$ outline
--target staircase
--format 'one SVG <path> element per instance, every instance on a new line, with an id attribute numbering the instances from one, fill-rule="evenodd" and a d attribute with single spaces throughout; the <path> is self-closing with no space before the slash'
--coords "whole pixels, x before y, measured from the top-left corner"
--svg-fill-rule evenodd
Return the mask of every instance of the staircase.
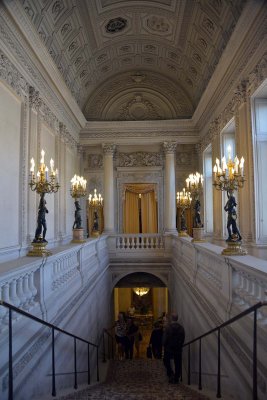
<path id="1" fill-rule="evenodd" d="M 110 362 L 109 368 L 106 381 L 90 388 L 75 392 L 66 396 L 58 397 L 59 400 L 116 400 L 155 400 L 159 399 L 186 400 L 209 400 L 207 397 L 187 387 L 183 384 L 169 384 L 165 369 L 162 360 L 138 359 L 133 360 L 125 360 L 121 361 L 115 360 Z"/>

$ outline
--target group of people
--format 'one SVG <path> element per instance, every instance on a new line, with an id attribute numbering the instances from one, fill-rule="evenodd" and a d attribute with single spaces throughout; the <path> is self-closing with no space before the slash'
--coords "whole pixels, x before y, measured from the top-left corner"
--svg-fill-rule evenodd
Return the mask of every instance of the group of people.
<path id="1" fill-rule="evenodd" d="M 129 315 L 125 317 L 124 313 L 119 313 L 118 319 L 115 323 L 115 338 L 118 348 L 118 356 L 121 361 L 124 358 L 129 359 L 133 359 L 134 346 L 136 350 L 136 357 L 139 357 L 139 343 L 141 339 L 141 334 L 139 330 L 139 326 L 135 322 L 133 316 Z"/>
<path id="2" fill-rule="evenodd" d="M 182 347 L 184 343 L 185 337 L 185 333 L 184 329 L 182 325 L 178 323 L 178 316 L 175 312 L 169 317 L 164 311 L 161 316 L 154 324 L 154 328 L 151 334 L 149 345 L 151 346 L 152 350 L 153 357 L 156 359 L 161 359 L 163 354 L 163 362 L 165 366 L 167 374 L 170 383 L 179 383 L 181 375 L 182 361 Z M 173 359 L 174 369 L 172 363 Z"/>
<path id="3" fill-rule="evenodd" d="M 182 363 L 182 348 L 185 338 L 185 332 L 183 326 L 178 321 L 178 316 L 175 312 L 169 316 L 164 312 L 161 317 L 156 320 L 150 337 L 149 346 L 151 346 L 152 354 L 155 359 L 162 359 L 162 353 L 163 355 L 163 361 L 170 383 L 179 383 L 181 375 Z M 127 318 L 123 313 L 119 313 L 118 318 L 115 324 L 115 337 L 118 347 L 118 355 L 119 359 L 133 359 L 134 346 L 136 349 L 136 356 L 139 357 L 139 344 L 141 336 L 138 325 L 134 322 L 134 318 L 128 313 Z"/>

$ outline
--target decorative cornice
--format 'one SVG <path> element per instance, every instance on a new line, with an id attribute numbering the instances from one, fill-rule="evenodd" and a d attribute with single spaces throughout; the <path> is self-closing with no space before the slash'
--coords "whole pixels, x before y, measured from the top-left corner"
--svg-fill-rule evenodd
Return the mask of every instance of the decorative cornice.
<path id="1" fill-rule="evenodd" d="M 8 86 L 10 86 L 24 101 L 26 97 L 27 98 L 29 90 L 29 86 L 25 79 L 14 66 L 5 55 L 1 51 L 0 53 L 0 79 L 6 82 Z"/>
<path id="2" fill-rule="evenodd" d="M 246 102 L 249 97 L 262 83 L 266 79 L 267 75 L 267 51 L 255 67 L 252 72 L 249 73 L 247 79 L 241 79 L 238 84 L 234 91 L 234 95 L 220 114 L 211 122 L 208 130 L 208 134 L 201 140 L 200 146 L 201 152 L 219 135 L 222 130 L 237 112 L 239 107 Z"/>
<path id="3" fill-rule="evenodd" d="M 77 139 L 81 128 L 85 123 L 85 119 L 81 118 L 74 118 L 75 115 L 82 114 L 77 105 L 74 112 L 74 103 L 71 95 L 67 93 L 68 91 L 62 78 L 54 66 L 49 66 L 52 62 L 51 58 L 38 35 L 31 27 L 23 13 L 15 12 L 17 7 L 21 7 L 18 2 L 8 2 L 4 5 L 0 5 L 0 34 L 2 47 L 7 55 L 11 57 L 17 68 L 27 81 L 30 86 L 34 86 L 41 94 L 49 106 L 55 113 L 57 118 L 64 121 L 70 132 L 73 132 Z M 13 20 L 10 16 L 11 11 L 14 18 L 19 18 L 18 24 L 21 28 L 26 37 L 23 37 L 14 24 Z M 42 65 L 36 55 L 32 50 L 32 48 L 42 53 Z M 55 91 L 52 87 L 54 81 L 57 88 L 60 82 L 61 89 Z M 63 99 L 62 94 L 63 86 L 65 89 L 66 95 Z M 6 7 L 10 9 L 8 12 Z M 28 44 L 32 41 L 32 45 Z"/>

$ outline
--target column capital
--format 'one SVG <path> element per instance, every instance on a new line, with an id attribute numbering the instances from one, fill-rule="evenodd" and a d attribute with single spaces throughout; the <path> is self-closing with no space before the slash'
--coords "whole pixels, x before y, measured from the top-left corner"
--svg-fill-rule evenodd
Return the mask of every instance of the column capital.
<path id="1" fill-rule="evenodd" d="M 114 153 L 116 149 L 116 145 L 113 143 L 105 143 L 101 145 L 103 146 L 102 147 L 104 155 L 114 155 Z"/>
<path id="2" fill-rule="evenodd" d="M 29 87 L 29 102 L 30 108 L 35 109 L 33 110 L 38 111 L 41 105 L 41 100 L 39 92 L 40 91 L 36 91 L 34 87 L 30 86 Z"/>
<path id="3" fill-rule="evenodd" d="M 177 142 L 173 142 L 169 141 L 170 142 L 163 142 L 163 150 L 166 156 L 166 154 L 174 154 L 176 150 L 177 144 Z"/>

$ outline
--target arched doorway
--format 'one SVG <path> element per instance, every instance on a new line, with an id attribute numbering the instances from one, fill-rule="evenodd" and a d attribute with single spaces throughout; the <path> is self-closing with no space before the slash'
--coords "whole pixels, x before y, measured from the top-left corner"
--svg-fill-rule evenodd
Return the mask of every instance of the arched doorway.
<path id="1" fill-rule="evenodd" d="M 142 340 L 138 342 L 138 346 L 135 345 L 135 349 L 133 352 L 134 357 L 139 358 L 146 358 L 146 350 L 149 343 L 152 331 L 155 327 L 155 322 L 159 323 L 160 318 L 163 314 L 163 312 L 168 312 L 168 306 L 169 302 L 168 295 L 168 289 L 165 283 L 157 276 L 150 273 L 137 271 L 130 273 L 117 280 L 113 290 L 114 294 L 114 308 L 115 318 L 119 313 L 123 313 L 128 324 L 131 320 L 138 327 Z"/>
<path id="2" fill-rule="evenodd" d="M 167 312 L 169 307 L 168 290 L 165 283 L 158 277 L 152 274 L 145 272 L 135 272 L 127 275 L 122 278 L 115 284 L 114 291 L 114 309 L 115 317 L 121 312 L 127 314 L 131 304 L 135 309 L 135 317 L 139 319 L 141 322 L 146 320 L 152 323 L 164 312 Z M 136 290 L 139 288 L 146 288 L 146 291 Z"/>

